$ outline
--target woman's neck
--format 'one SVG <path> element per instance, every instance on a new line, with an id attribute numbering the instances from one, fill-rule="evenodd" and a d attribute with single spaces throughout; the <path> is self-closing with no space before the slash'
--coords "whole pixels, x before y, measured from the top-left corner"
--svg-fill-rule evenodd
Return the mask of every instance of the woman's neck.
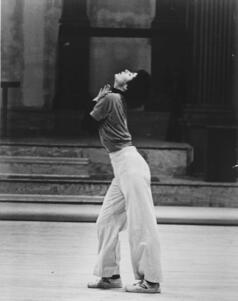
<path id="1" fill-rule="evenodd" d="M 113 87 L 112 92 L 122 94 L 120 95 L 124 95 L 124 91 L 122 91 L 122 90 L 115 87 Z"/>
<path id="2" fill-rule="evenodd" d="M 122 92 L 125 92 L 125 89 L 124 88 L 120 86 L 115 83 L 114 84 L 114 89 L 119 90 Z"/>

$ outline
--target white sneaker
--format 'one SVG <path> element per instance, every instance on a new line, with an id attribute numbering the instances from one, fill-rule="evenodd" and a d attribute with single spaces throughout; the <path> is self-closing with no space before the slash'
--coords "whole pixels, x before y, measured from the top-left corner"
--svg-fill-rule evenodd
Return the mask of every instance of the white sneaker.
<path id="1" fill-rule="evenodd" d="M 127 285 L 125 288 L 125 289 L 127 292 L 136 293 L 150 293 L 148 294 L 155 293 L 161 293 L 160 284 L 158 283 L 153 283 L 153 284 L 145 280 L 143 280 L 131 285 Z"/>
<path id="2" fill-rule="evenodd" d="M 121 278 L 114 279 L 110 278 L 100 278 L 100 279 L 93 282 L 88 283 L 88 288 L 108 289 L 117 288 L 122 288 L 122 283 Z"/>

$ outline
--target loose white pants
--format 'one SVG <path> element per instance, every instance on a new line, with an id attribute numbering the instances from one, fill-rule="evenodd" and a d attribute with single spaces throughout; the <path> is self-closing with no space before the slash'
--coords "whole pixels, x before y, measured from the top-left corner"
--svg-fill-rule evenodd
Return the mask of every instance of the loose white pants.
<path id="1" fill-rule="evenodd" d="M 99 240 L 98 253 L 98 259 L 94 271 L 94 275 L 101 277 L 109 277 L 115 274 L 120 274 L 119 261 L 120 263 L 120 255 L 119 232 L 123 230 L 127 224 L 128 230 L 129 242 L 131 254 L 131 258 L 135 279 L 145 279 L 152 282 L 161 282 L 160 248 L 159 244 L 158 231 L 155 215 L 150 184 L 150 171 L 148 166 L 143 157 L 139 154 L 134 146 L 128 146 L 119 151 L 110 154 L 110 158 L 115 176 L 106 194 L 97 222 L 98 242 Z"/>

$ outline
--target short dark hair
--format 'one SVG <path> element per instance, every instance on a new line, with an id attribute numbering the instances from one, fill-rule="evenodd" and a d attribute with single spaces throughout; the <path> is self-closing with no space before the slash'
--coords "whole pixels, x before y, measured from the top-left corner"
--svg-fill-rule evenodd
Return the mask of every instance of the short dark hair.
<path id="1" fill-rule="evenodd" d="M 136 108 L 141 106 L 145 104 L 149 97 L 150 89 L 150 75 L 147 71 L 143 70 L 138 70 L 137 72 L 137 76 L 133 78 L 130 82 L 128 82 L 127 90 L 125 92 L 125 97 L 129 108 Z"/>

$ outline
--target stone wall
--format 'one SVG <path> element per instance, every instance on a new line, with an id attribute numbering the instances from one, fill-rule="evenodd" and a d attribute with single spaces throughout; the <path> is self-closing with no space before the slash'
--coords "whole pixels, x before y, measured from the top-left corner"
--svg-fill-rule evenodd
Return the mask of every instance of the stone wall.
<path id="1" fill-rule="evenodd" d="M 99 88 L 106 82 L 113 82 L 113 74 L 125 68 L 135 70 L 143 69 L 151 73 L 151 46 L 150 39 L 146 38 L 104 37 L 105 38 L 96 37 L 91 38 L 90 49 L 90 91 L 92 95 L 96 94 Z M 149 28 L 155 13 L 155 0 L 123 0 L 119 1 L 115 0 L 88 0 L 88 14 L 91 26 L 95 27 L 116 28 Z"/>
<path id="2" fill-rule="evenodd" d="M 16 81 L 22 81 L 24 76 L 24 65 L 23 54 L 24 50 L 23 35 L 23 2 L 20 0 L 2 0 L 1 3 L 1 80 Z M 9 92 L 10 105 L 21 105 L 22 99 L 22 89 L 11 89 Z"/>
<path id="3" fill-rule="evenodd" d="M 9 89 L 9 108 L 34 107 L 39 108 L 50 106 L 53 94 L 54 84 L 57 39 L 59 18 L 61 14 L 62 0 L 1 0 L 2 20 L 1 32 L 2 40 L 1 46 L 2 56 L 2 80 L 13 81 L 20 81 L 21 85 L 21 89 Z"/>
<path id="4" fill-rule="evenodd" d="M 155 0 L 117 0 L 88 0 L 88 14 L 90 21 L 91 26 L 96 27 L 131 28 L 149 28 L 151 24 L 152 19 L 155 13 Z"/>
<path id="5" fill-rule="evenodd" d="M 51 108 L 53 102 L 55 83 L 57 52 L 57 42 L 59 26 L 59 20 L 61 15 L 63 0 L 1 0 L 2 18 L 2 27 L 1 31 L 2 37 L 2 80 L 16 81 L 21 81 L 21 89 L 9 89 L 9 108 L 20 108 L 29 107 L 38 109 L 47 108 Z M 150 40 L 145 38 L 100 38 L 92 37 L 90 44 L 91 48 L 90 55 L 90 94 L 94 95 L 98 89 L 104 82 L 113 80 L 113 74 L 123 68 L 140 69 L 144 69 L 150 72 L 151 58 L 151 51 Z M 155 0 L 123 0 L 119 1 L 115 0 L 87 0 L 87 8 L 91 26 L 97 27 L 132 28 L 149 28 L 155 12 Z"/>

